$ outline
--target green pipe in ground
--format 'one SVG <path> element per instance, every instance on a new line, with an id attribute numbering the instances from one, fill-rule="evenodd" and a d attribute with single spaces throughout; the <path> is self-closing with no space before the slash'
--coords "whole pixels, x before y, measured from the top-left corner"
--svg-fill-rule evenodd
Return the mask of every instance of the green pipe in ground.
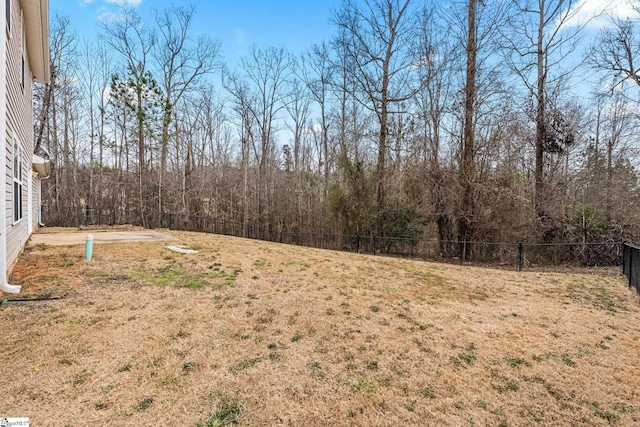
<path id="1" fill-rule="evenodd" d="M 89 234 L 86 239 L 86 244 L 85 257 L 88 262 L 92 259 L 93 245 L 93 235 Z"/>

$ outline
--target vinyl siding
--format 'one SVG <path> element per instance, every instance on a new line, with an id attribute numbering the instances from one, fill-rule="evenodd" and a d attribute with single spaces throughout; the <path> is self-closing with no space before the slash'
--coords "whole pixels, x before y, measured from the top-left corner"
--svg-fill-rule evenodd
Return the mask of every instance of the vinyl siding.
<path id="1" fill-rule="evenodd" d="M 22 16 L 19 0 L 11 0 L 11 33 L 7 41 L 7 83 L 7 116 L 6 125 L 7 133 L 6 138 L 7 168 L 5 176 L 5 181 L 7 204 L 6 218 L 7 222 L 7 269 L 11 269 L 29 236 L 27 212 L 28 206 L 28 181 L 31 177 L 33 145 L 33 131 L 32 124 L 33 120 L 32 101 L 32 74 L 25 45 Z M 23 216 L 21 220 L 14 222 L 13 201 L 13 138 L 14 134 L 18 139 L 22 148 L 22 196 Z M 22 88 L 22 54 L 25 58 L 25 84 Z"/>

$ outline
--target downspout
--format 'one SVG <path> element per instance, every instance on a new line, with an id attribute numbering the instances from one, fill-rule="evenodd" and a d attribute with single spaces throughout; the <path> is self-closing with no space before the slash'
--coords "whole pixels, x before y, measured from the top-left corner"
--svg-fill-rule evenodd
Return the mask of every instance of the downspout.
<path id="1" fill-rule="evenodd" d="M 2 189 L 0 192 L 0 290 L 7 293 L 18 294 L 22 286 L 10 285 L 7 280 L 7 208 L 6 191 L 7 167 L 6 163 L 7 145 L 7 93 L 6 88 L 7 84 L 6 67 L 6 46 L 7 40 L 5 28 L 1 28 L 6 25 L 6 7 L 0 7 L 0 183 L 2 183 Z"/>
<path id="2" fill-rule="evenodd" d="M 38 173 L 32 171 L 29 175 L 29 179 L 27 183 L 28 193 L 27 217 L 28 229 L 27 240 L 33 232 L 33 183 L 34 177 L 37 177 Z M 25 241 L 23 244 L 27 242 Z"/>
<path id="3" fill-rule="evenodd" d="M 42 181 L 50 178 L 52 174 L 50 174 L 44 177 L 40 177 L 38 183 L 38 205 L 37 203 L 38 209 L 38 223 L 39 227 L 45 227 L 45 225 L 42 221 Z"/>

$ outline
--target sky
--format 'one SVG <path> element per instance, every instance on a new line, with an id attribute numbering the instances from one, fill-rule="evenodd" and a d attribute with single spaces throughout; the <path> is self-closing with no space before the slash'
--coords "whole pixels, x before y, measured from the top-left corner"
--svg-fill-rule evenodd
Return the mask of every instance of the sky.
<path id="1" fill-rule="evenodd" d="M 334 30 L 330 22 L 331 12 L 340 6 L 342 0 L 146 0 L 55 0 L 50 2 L 50 12 L 51 18 L 57 14 L 69 16 L 73 27 L 80 37 L 93 38 L 101 29 L 103 22 L 116 14 L 121 3 L 136 8 L 145 21 L 152 21 L 154 10 L 168 8 L 173 4 L 193 4 L 197 11 L 194 23 L 193 34 L 206 34 L 221 42 L 225 62 L 230 65 L 239 63 L 239 59 L 254 44 L 260 47 L 274 46 L 288 48 L 293 54 L 298 54 L 313 44 L 328 40 Z M 609 24 L 610 20 L 603 16 L 593 19 L 605 9 L 616 18 L 626 18 L 633 15 L 633 4 L 640 8 L 640 0 L 578 0 L 573 2 L 574 8 L 577 12 L 570 22 L 574 24 L 585 24 L 593 29 L 598 29 Z M 446 4 L 449 0 L 441 0 Z"/>
<path id="2" fill-rule="evenodd" d="M 205 34 L 221 42 L 224 61 L 231 65 L 239 62 L 239 58 L 254 44 L 260 47 L 274 46 L 287 48 L 294 54 L 300 53 L 313 44 L 328 40 L 333 29 L 329 22 L 332 11 L 340 6 L 342 0 L 202 0 L 198 1 L 164 0 L 124 0 L 124 3 L 137 9 L 145 21 L 152 21 L 155 9 L 162 10 L 174 5 L 194 5 L 196 9 L 193 31 L 194 35 Z M 102 22 L 118 12 L 119 5 L 123 0 L 55 0 L 50 2 L 50 14 L 51 20 L 57 14 L 69 16 L 72 26 L 80 37 L 92 38 L 102 30 Z"/>
<path id="3" fill-rule="evenodd" d="M 611 18 L 620 19 L 637 18 L 637 10 L 640 10 L 640 0 L 579 0 L 574 2 L 571 14 L 573 15 L 570 23 L 576 25 L 585 25 L 593 29 L 599 29 L 607 26 L 611 24 Z"/>

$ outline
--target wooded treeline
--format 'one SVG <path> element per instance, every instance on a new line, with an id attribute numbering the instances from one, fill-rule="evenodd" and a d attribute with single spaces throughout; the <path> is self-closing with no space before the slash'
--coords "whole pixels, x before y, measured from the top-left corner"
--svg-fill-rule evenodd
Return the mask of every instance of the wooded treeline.
<path id="1" fill-rule="evenodd" d="M 194 7 L 181 6 L 157 12 L 154 20 L 143 21 L 134 9 L 123 9 L 118 19 L 105 23 L 101 37 L 91 41 L 78 36 L 67 17 L 55 16 L 51 24 L 51 84 L 37 87 L 35 121 L 36 146 L 47 149 L 53 165 L 52 177 L 44 182 L 43 203 L 53 207 L 74 206 L 122 209 L 140 216 L 146 227 L 160 226 L 158 212 L 204 214 L 241 224 L 266 236 L 273 231 L 332 233 L 476 241 L 598 241 L 640 236 L 640 189 L 638 181 L 639 118 L 640 46 L 638 21 L 609 19 L 606 28 L 597 31 L 575 20 L 579 11 L 572 0 L 528 0 L 435 2 L 414 0 L 346 0 L 332 13 L 333 37 L 296 56 L 280 47 L 256 46 L 233 67 L 224 63 L 218 42 L 210 36 L 193 34 Z"/>

